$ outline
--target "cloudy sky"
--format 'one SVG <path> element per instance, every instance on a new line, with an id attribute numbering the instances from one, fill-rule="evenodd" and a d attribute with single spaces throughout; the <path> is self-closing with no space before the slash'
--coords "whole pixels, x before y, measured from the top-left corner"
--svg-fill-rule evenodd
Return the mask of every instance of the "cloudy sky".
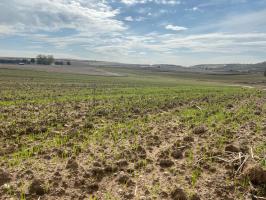
<path id="1" fill-rule="evenodd" d="M 149 64 L 162 63 L 190 65 L 202 63 L 252 63 L 266 60 L 266 0 L 22 0 L 0 0 L 0 56 L 35 56 L 39 53 L 52 54 L 56 57 L 75 58 L 124 62 L 129 63 L 145 63 Z"/>

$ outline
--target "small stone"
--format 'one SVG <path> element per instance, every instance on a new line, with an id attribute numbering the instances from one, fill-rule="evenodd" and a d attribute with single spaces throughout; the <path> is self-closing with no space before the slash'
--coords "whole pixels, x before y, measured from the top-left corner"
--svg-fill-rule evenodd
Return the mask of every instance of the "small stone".
<path id="1" fill-rule="evenodd" d="M 8 192 L 9 191 L 14 190 L 14 187 L 11 185 L 7 183 L 6 182 L 3 186 L 3 189 Z"/>
<path id="2" fill-rule="evenodd" d="M 171 175 L 170 174 L 170 173 L 166 171 L 162 174 L 166 177 Z"/>

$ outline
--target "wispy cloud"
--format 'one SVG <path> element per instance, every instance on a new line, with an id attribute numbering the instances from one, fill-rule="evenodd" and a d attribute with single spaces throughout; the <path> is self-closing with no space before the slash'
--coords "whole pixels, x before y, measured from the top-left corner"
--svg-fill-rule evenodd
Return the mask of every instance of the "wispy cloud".
<path id="1" fill-rule="evenodd" d="M 145 20 L 145 18 L 140 16 L 141 17 L 137 17 L 133 18 L 132 16 L 128 16 L 124 18 L 125 21 L 132 22 L 134 21 L 139 22 Z"/>
<path id="2" fill-rule="evenodd" d="M 166 25 L 165 28 L 165 29 L 175 31 L 184 31 L 188 29 L 188 28 L 181 26 L 177 26 L 169 24 L 170 25 Z"/>
<path id="3" fill-rule="evenodd" d="M 132 16 L 128 16 L 123 19 L 126 21 L 134 21 L 134 20 Z"/>
<path id="4" fill-rule="evenodd" d="M 201 11 L 201 9 L 199 7 L 195 6 L 191 8 L 187 8 L 184 10 L 189 11 L 195 11 L 193 12 L 197 11 Z"/>
<path id="5" fill-rule="evenodd" d="M 0 23 L 3 29 L 5 26 L 6 31 L 19 32 L 33 32 L 41 30 L 46 31 L 56 31 L 65 28 L 71 28 L 83 32 L 96 32 L 97 34 L 109 31 L 121 31 L 127 29 L 122 22 L 115 19 L 116 15 L 118 15 L 119 11 L 113 9 L 105 3 L 100 1 L 94 0 L 89 1 L 79 0 L 67 1 L 69 0 L 59 0 L 55 1 L 47 0 L 2 0 L 0 3 Z"/>
<path id="6" fill-rule="evenodd" d="M 176 0 L 121 0 L 121 2 L 128 5 L 141 4 L 152 3 L 166 5 L 176 5 L 181 3 L 180 1 Z"/>

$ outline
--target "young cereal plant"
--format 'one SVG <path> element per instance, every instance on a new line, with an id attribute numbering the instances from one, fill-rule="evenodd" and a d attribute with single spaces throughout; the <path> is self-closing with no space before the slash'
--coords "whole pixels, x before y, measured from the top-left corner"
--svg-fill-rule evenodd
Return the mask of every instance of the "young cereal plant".
<path id="1" fill-rule="evenodd" d="M 193 164 L 194 158 L 194 154 L 192 149 L 191 148 L 188 152 L 187 161 L 188 159 L 188 164 L 191 165 Z"/>
<path id="2" fill-rule="evenodd" d="M 74 145 L 73 148 L 73 153 L 76 157 L 77 156 L 82 152 L 82 147 L 78 145 Z"/>
<path id="3" fill-rule="evenodd" d="M 191 178 L 191 182 L 193 187 L 195 187 L 196 184 L 201 174 L 201 173 L 200 169 L 196 169 L 192 171 Z"/>
<path id="4" fill-rule="evenodd" d="M 115 131 L 111 131 L 110 133 L 114 143 L 117 143 L 119 140 L 119 134 L 117 130 L 113 130 Z"/>
<path id="5" fill-rule="evenodd" d="M 136 135 L 134 135 L 134 140 L 132 141 L 134 141 L 132 145 L 131 146 L 133 151 L 135 151 L 140 145 L 138 140 L 138 136 Z"/>
<path id="6" fill-rule="evenodd" d="M 240 180 L 239 183 L 242 187 L 247 188 L 250 186 L 250 181 L 246 176 L 245 178 Z"/>
<path id="7" fill-rule="evenodd" d="M 218 148 L 218 149 L 222 149 L 224 145 L 228 140 L 229 139 L 225 136 L 218 136 L 216 139 L 216 144 Z"/>
<path id="8" fill-rule="evenodd" d="M 160 183 L 155 183 L 157 184 L 154 184 L 150 190 L 152 190 L 150 192 L 152 197 L 155 198 L 157 198 L 159 194 L 161 188 Z"/>
<path id="9" fill-rule="evenodd" d="M 4 191 L 9 195 L 14 195 L 15 193 L 15 191 L 12 185 L 8 184 L 4 184 L 3 187 Z"/>
<path id="10" fill-rule="evenodd" d="M 90 195 L 89 200 L 98 200 L 97 197 L 93 196 L 91 196 Z"/>
<path id="11" fill-rule="evenodd" d="M 26 200 L 26 194 L 23 192 L 21 192 L 20 195 L 20 200 Z"/>
<path id="12" fill-rule="evenodd" d="M 115 196 L 110 193 L 108 191 L 105 195 L 104 193 L 104 200 L 117 200 L 117 198 L 115 197 L 113 197 Z"/>
<path id="13" fill-rule="evenodd" d="M 261 160 L 261 164 L 264 169 L 266 169 L 266 159 L 265 158 Z"/>
<path id="14" fill-rule="evenodd" d="M 20 198 L 18 199 L 22 200 L 26 200 L 26 196 L 25 187 L 24 189 L 25 185 L 23 183 L 20 187 L 20 193 L 19 191 Z"/>
<path id="15" fill-rule="evenodd" d="M 9 168 L 10 167 L 14 167 L 18 165 L 19 165 L 20 161 L 19 163 L 19 160 L 17 156 L 13 156 L 13 158 L 7 160 Z"/>
<path id="16" fill-rule="evenodd" d="M 148 163 L 146 159 L 142 159 L 138 161 L 137 160 L 136 166 L 140 169 L 145 169 L 147 167 Z"/>

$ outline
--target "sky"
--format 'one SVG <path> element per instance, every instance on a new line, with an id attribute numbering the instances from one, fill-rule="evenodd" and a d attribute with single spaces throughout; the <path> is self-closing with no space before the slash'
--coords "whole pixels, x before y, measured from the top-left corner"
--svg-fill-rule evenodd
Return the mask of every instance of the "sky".
<path id="1" fill-rule="evenodd" d="M 197 64 L 218 63 L 253 63 L 266 61 L 266 0 L 22 0 L 0 0 L 0 56 L 36 57 L 37 54 L 52 54 L 57 58 L 66 58 L 110 61 L 126 63 L 165 64 L 173 64 L 189 66 Z"/>

